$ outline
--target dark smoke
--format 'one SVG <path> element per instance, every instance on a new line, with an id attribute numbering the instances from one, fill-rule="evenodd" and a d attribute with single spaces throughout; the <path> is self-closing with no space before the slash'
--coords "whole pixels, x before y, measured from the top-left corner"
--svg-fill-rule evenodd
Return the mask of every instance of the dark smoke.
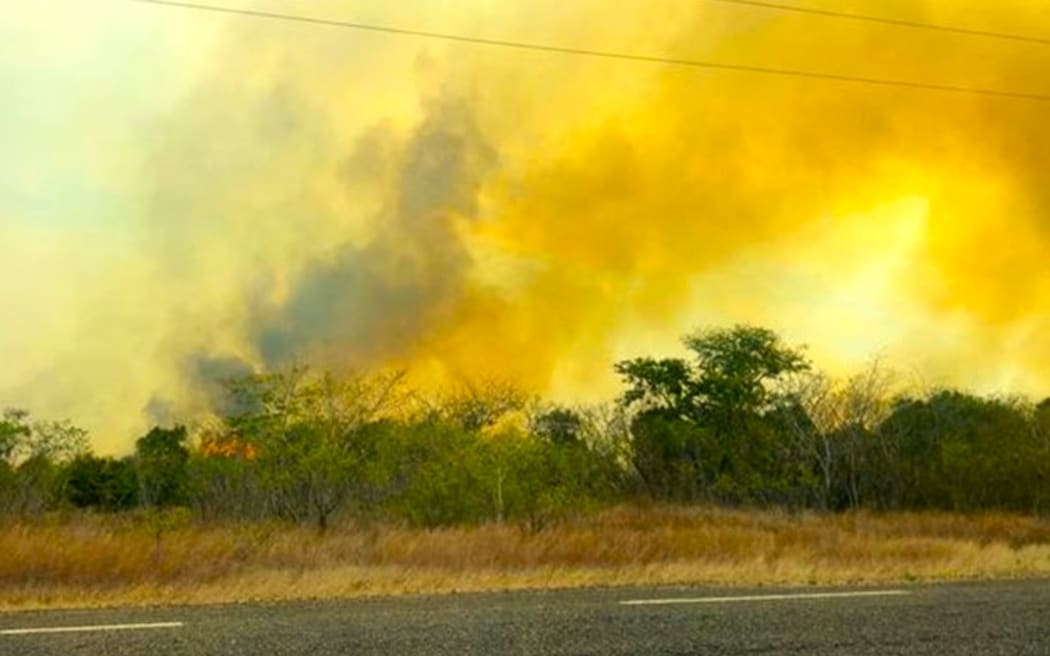
<path id="1" fill-rule="evenodd" d="M 477 219 L 478 211 L 477 191 L 496 163 L 496 153 L 480 132 L 470 106 L 463 101 L 434 100 L 417 130 L 401 148 L 384 146 L 374 133 L 360 139 L 348 162 L 353 176 L 394 172 L 393 186 L 386 205 L 375 222 L 376 232 L 365 245 L 343 244 L 330 259 L 319 261 L 299 280 L 286 304 L 263 318 L 256 340 L 264 360 L 273 366 L 294 359 L 340 364 L 368 365 L 405 352 L 424 332 L 425 326 L 446 321 L 464 292 L 472 261 L 456 229 L 456 221 Z"/>

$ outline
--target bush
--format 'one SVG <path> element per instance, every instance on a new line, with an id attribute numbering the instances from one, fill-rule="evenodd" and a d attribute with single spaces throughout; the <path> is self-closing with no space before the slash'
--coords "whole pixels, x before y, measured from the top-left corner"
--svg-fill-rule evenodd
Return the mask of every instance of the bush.
<path id="1" fill-rule="evenodd" d="M 118 459 L 97 457 L 86 453 L 74 459 L 68 466 L 66 495 L 70 502 L 77 507 L 92 507 L 109 511 L 128 509 L 136 505 L 138 498 L 138 485 L 134 462 L 129 458 Z"/>

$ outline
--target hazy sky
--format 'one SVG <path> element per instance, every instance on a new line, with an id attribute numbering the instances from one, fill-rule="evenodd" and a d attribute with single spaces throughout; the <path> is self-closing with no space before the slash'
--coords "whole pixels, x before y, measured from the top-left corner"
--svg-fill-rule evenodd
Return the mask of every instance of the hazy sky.
<path id="1" fill-rule="evenodd" d="M 675 350 L 677 336 L 696 326 L 750 322 L 768 325 L 809 348 L 818 364 L 843 373 L 878 355 L 927 382 L 1040 395 L 1050 390 L 1050 184 L 1050 103 L 873 87 L 516 51 L 189 11 L 118 0 L 43 0 L 0 8 L 0 405 L 26 406 L 41 417 L 68 417 L 91 429 L 101 451 L 123 450 L 148 422 L 195 415 L 207 407 L 214 377 L 299 359 L 327 367 L 408 366 L 421 382 L 497 374 L 566 400 L 614 395 L 613 359 Z M 576 2 L 225 1 L 227 5 L 504 39 L 1050 94 L 1050 47 L 747 9 L 704 0 Z M 824 3 L 805 5 L 1050 37 L 1043 2 L 961 0 Z"/>

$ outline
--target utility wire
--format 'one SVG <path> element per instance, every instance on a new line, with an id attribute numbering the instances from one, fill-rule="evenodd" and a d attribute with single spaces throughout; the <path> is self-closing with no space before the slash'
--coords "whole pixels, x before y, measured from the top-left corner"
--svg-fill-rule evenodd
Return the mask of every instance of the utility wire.
<path id="1" fill-rule="evenodd" d="M 248 9 L 227 7 L 174 0 L 128 0 L 134 2 L 218 13 L 374 32 L 418 37 L 455 42 L 542 52 L 661 64 L 702 69 L 720 70 L 852 83 L 873 86 L 906 88 L 1046 102 L 1050 100 L 1050 95 L 985 88 L 868 77 L 803 70 L 778 68 L 618 52 L 469 36 L 305 16 Z"/>
<path id="2" fill-rule="evenodd" d="M 1050 45 L 1050 38 L 1039 37 L 948 25 L 901 19 L 888 18 L 842 11 L 811 8 L 762 0 L 707 0 L 713 2 L 802 14 L 896 26 L 964 35 L 1044 45 Z"/>

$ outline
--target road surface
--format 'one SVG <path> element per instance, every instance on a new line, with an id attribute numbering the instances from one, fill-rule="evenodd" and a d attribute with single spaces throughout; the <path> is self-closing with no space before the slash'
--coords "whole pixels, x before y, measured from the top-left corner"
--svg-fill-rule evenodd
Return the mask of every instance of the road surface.
<path id="1" fill-rule="evenodd" d="M 41 654 L 186 655 L 217 654 L 321 656 L 339 654 L 367 655 L 572 654 L 848 654 L 853 655 L 922 654 L 941 655 L 1050 654 L 1050 580 L 873 588 L 785 589 L 663 588 L 625 588 L 567 591 L 497 593 L 352 601 L 77 611 L 0 613 L 0 654 L 26 656 Z"/>

